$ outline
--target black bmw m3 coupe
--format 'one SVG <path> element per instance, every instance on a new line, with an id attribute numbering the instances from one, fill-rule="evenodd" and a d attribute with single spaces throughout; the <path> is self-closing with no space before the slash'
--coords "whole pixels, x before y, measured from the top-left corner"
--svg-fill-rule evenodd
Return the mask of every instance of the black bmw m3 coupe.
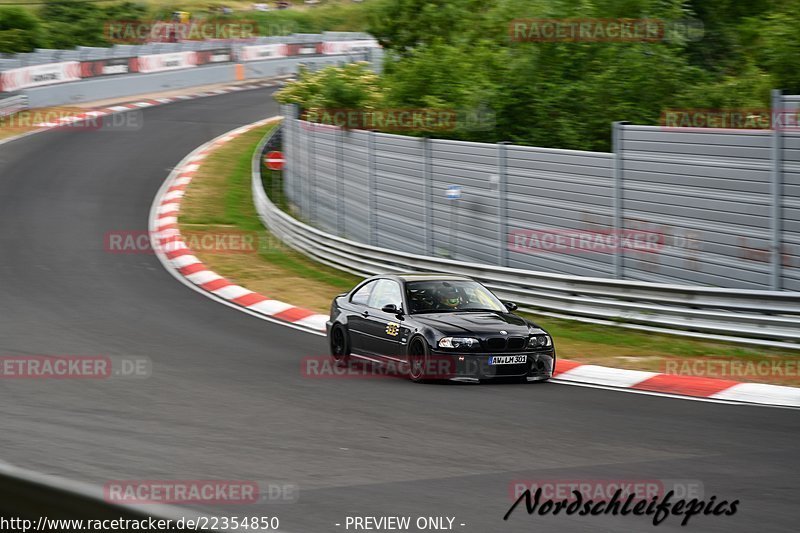
<path id="1" fill-rule="evenodd" d="M 517 306 L 509 302 L 503 303 L 483 285 L 467 277 L 444 274 L 410 273 L 373 276 L 363 281 L 349 292 L 336 297 L 332 304 L 327 329 L 331 355 L 338 365 L 347 365 L 354 356 L 389 363 L 403 369 L 413 381 L 448 380 L 475 382 L 497 378 L 514 378 L 525 382 L 546 380 L 552 377 L 556 361 L 555 348 L 551 336 L 539 326 L 513 313 Z"/>

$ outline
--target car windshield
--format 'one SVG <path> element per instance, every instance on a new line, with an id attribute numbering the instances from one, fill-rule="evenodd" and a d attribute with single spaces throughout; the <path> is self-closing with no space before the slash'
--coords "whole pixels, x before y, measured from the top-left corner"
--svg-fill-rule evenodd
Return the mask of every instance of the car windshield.
<path id="1" fill-rule="evenodd" d="M 428 281 L 415 281 L 406 283 L 406 292 L 411 314 L 438 312 L 467 311 L 483 311 L 506 312 L 505 306 L 488 290 L 477 282 L 466 280 L 432 280 Z"/>

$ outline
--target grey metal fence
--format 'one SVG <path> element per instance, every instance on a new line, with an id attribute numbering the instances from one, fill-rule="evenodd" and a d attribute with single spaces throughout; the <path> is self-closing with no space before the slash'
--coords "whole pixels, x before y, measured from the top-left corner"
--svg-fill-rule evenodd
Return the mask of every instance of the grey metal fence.
<path id="1" fill-rule="evenodd" d="M 614 152 L 606 153 L 427 139 L 314 125 L 297 119 L 296 108 L 285 108 L 285 190 L 301 218 L 326 231 L 359 242 L 403 252 L 542 272 L 651 282 L 749 289 L 800 291 L 800 132 L 780 130 L 688 130 L 614 123 Z M 800 102 L 800 97 L 775 94 L 773 108 L 786 109 Z"/>
<path id="2" fill-rule="evenodd" d="M 502 298 L 517 302 L 523 310 L 559 317 L 577 317 L 581 320 L 652 332 L 671 333 L 710 339 L 795 349 L 800 348 L 800 294 L 796 292 L 734 289 L 651 283 L 549 273 L 459 261 L 371 245 L 338 236 L 303 222 L 281 210 L 271 201 L 264 189 L 260 170 L 267 143 L 273 135 L 268 134 L 252 156 L 252 189 L 255 207 L 264 225 L 284 243 L 324 264 L 361 276 L 390 272 L 415 271 L 437 271 L 470 276 L 484 283 Z M 307 199 L 313 207 L 313 197 L 308 195 Z M 374 206 L 367 211 L 376 214 Z M 281 131 L 284 144 L 286 131 Z"/>
<path id="3" fill-rule="evenodd" d="M 777 212 L 773 226 L 773 277 L 779 280 L 783 289 L 800 290 L 800 220 L 800 132 L 796 128 L 791 131 L 776 131 L 773 151 L 773 205 Z M 792 111 L 800 110 L 800 95 L 781 95 L 777 92 L 774 97 L 778 106 Z"/>

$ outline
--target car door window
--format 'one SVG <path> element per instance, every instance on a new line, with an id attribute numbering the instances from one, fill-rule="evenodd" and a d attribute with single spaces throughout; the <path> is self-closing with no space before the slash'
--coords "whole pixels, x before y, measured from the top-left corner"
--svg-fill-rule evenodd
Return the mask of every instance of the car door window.
<path id="1" fill-rule="evenodd" d="M 351 303 L 361 305 L 367 305 L 369 301 L 370 296 L 375 288 L 377 283 L 375 280 L 364 285 L 355 292 L 352 296 L 350 300 Z"/>
<path id="2" fill-rule="evenodd" d="M 369 307 L 380 309 L 387 305 L 392 304 L 396 305 L 399 310 L 402 306 L 402 297 L 399 283 L 392 280 L 379 280 L 369 300 Z"/>

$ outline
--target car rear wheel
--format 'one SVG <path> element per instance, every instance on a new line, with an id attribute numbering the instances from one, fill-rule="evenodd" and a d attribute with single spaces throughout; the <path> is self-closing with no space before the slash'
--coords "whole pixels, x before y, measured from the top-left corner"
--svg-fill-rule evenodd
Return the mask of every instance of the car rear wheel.
<path id="1" fill-rule="evenodd" d="M 411 340 L 408 350 L 409 378 L 413 381 L 418 383 L 426 381 L 426 367 L 428 359 L 428 348 L 427 343 L 422 337 L 416 337 Z"/>
<path id="2" fill-rule="evenodd" d="M 350 346 L 347 332 L 344 326 L 337 323 L 332 327 L 329 338 L 331 356 L 337 365 L 346 365 L 350 359 Z"/>

